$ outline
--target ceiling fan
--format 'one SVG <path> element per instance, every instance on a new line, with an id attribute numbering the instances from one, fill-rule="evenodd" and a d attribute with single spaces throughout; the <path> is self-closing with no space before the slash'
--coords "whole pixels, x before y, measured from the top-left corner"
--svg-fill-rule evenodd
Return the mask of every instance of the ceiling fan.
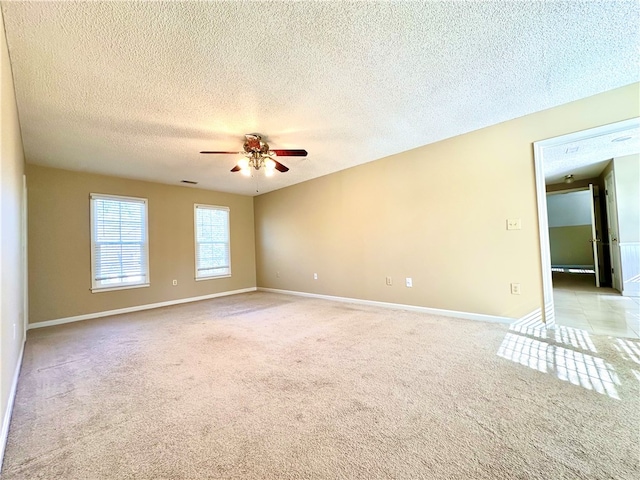
<path id="1" fill-rule="evenodd" d="M 251 168 L 258 170 L 264 167 L 266 176 L 272 176 L 275 169 L 283 173 L 290 169 L 272 157 L 282 157 L 286 156 L 299 157 L 306 157 L 308 153 L 302 149 L 270 149 L 269 145 L 263 141 L 261 135 L 257 134 L 245 134 L 245 141 L 243 145 L 243 151 L 238 152 L 220 151 L 201 151 L 200 154 L 239 154 L 245 157 L 239 160 L 236 165 L 231 169 L 231 173 L 239 171 L 247 176 L 251 175 Z"/>

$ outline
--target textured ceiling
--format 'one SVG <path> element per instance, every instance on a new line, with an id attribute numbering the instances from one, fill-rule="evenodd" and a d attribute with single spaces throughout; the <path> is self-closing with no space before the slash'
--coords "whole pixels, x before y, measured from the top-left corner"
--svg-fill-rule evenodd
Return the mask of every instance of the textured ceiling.
<path id="1" fill-rule="evenodd" d="M 626 130 L 608 133 L 551 147 L 544 147 L 544 161 L 545 179 L 547 184 L 563 183 L 565 175 L 573 175 L 575 180 L 594 178 L 600 175 L 612 158 L 620 157 L 640 153 L 640 128 L 636 125 Z"/>
<path id="2" fill-rule="evenodd" d="M 310 156 L 283 160 L 292 170 L 259 180 L 260 193 L 266 192 L 628 84 L 640 80 L 638 65 L 640 9 L 638 1 L 492 2 L 86 2 L 2 2 L 27 162 L 175 184 L 182 179 L 198 181 L 201 188 L 255 195 L 255 181 L 229 172 L 238 156 L 200 156 L 199 150 L 240 150 L 244 133 L 261 132 L 274 148 L 305 148 Z"/>

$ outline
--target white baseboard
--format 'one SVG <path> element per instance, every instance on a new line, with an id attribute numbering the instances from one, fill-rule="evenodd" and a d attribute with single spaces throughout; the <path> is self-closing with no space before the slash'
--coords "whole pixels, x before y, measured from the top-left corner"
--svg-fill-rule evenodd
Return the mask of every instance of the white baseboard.
<path id="1" fill-rule="evenodd" d="M 0 471 L 1 473 L 5 450 L 7 442 L 13 407 L 17 390 L 19 376 L 23 358 L 26 338 L 23 338 L 22 344 L 9 393 L 7 404 L 2 423 L 2 429 L 0 433 Z"/>
<path id="2" fill-rule="evenodd" d="M 510 324 L 519 320 L 512 318 L 448 310 L 410 305 L 367 300 L 352 298 L 309 293 L 295 291 L 258 287 L 257 290 L 267 292 L 284 294 L 307 297 L 323 299 L 341 302 L 396 309 L 419 312 L 449 317 L 472 320 Z"/>
<path id="3" fill-rule="evenodd" d="M 28 329 L 40 328 L 80 321 L 108 316 L 129 313 L 168 306 L 186 303 L 204 300 L 220 297 L 256 291 L 256 286 L 243 289 L 215 293 L 202 296 L 179 299 L 156 303 L 98 312 L 75 316 L 56 319 L 29 324 Z"/>

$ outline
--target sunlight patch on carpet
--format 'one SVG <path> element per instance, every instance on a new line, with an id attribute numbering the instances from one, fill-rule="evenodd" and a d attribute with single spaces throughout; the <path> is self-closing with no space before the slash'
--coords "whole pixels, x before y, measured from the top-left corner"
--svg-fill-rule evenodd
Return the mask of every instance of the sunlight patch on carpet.
<path id="1" fill-rule="evenodd" d="M 640 365 L 640 344 L 629 340 L 619 338 L 614 346 L 621 354 L 624 359 L 632 361 Z"/>
<path id="2" fill-rule="evenodd" d="M 496 355 L 544 373 L 555 373 L 559 379 L 601 394 L 605 394 L 614 399 L 620 399 L 615 386 L 620 385 L 620 381 L 612 365 L 606 363 L 603 359 L 534 339 L 511 333 L 507 333 Z"/>
<path id="3" fill-rule="evenodd" d="M 509 329 L 520 334 L 536 338 L 545 339 L 554 339 L 556 343 L 561 343 L 568 346 L 592 352 L 597 353 L 597 350 L 587 331 L 582 329 L 556 325 L 554 329 L 549 328 L 537 317 L 529 318 L 525 318 L 511 324 Z"/>

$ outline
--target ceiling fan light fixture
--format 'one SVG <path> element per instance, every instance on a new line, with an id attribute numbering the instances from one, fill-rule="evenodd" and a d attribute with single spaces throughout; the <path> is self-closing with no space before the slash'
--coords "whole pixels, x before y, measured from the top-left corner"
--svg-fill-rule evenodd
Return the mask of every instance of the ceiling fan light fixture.
<path id="1" fill-rule="evenodd" d="M 237 152 L 245 157 L 238 160 L 236 164 L 231 170 L 231 172 L 236 172 L 240 171 L 244 176 L 250 176 L 252 168 L 256 170 L 265 169 L 269 176 L 276 170 L 282 173 L 289 171 L 289 168 L 281 163 L 273 157 L 306 157 L 309 153 L 303 149 L 286 149 L 270 150 L 268 143 L 262 140 L 261 135 L 253 133 L 254 134 L 245 134 L 245 141 L 243 145 L 244 151 Z M 201 151 L 200 154 L 222 154 L 227 155 L 236 154 L 236 152 L 224 151 Z"/>
<path id="2" fill-rule="evenodd" d="M 274 169 L 266 168 L 265 171 L 265 176 L 270 177 L 274 175 Z"/>
<path id="3" fill-rule="evenodd" d="M 564 183 L 565 183 L 569 184 L 574 182 L 575 179 L 574 178 L 573 174 L 568 174 L 570 175 L 565 175 L 564 179 Z"/>

